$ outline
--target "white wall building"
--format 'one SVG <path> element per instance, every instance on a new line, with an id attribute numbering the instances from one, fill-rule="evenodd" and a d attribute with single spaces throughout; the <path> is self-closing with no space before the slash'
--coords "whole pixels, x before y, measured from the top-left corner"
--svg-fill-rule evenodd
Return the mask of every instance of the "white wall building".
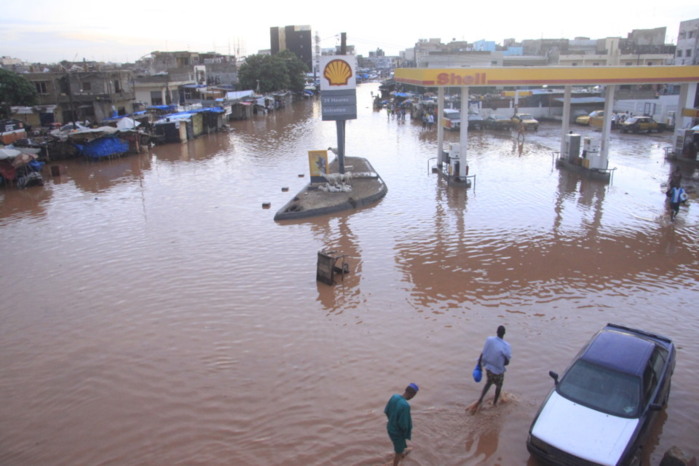
<path id="1" fill-rule="evenodd" d="M 677 65 L 694 65 L 699 64 L 699 59 L 696 57 L 699 52 L 699 19 L 684 21 L 680 23 L 678 38 L 674 62 Z"/>

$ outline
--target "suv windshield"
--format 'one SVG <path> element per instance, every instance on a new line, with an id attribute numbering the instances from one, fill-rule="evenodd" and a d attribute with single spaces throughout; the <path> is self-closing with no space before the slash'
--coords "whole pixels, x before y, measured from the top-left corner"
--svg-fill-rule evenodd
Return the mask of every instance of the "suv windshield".
<path id="1" fill-rule="evenodd" d="M 573 401 L 593 409 L 617 416 L 628 418 L 637 417 L 641 388 L 640 379 L 631 375 L 622 373 L 579 359 L 566 374 L 557 387 L 557 393 Z"/>

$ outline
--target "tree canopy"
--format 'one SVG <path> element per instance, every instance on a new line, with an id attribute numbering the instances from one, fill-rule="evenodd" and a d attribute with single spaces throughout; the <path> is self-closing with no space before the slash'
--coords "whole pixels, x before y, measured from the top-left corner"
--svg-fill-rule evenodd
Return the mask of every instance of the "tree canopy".
<path id="1" fill-rule="evenodd" d="M 274 55 L 256 55 L 248 56 L 245 63 L 241 66 L 238 74 L 240 85 L 243 89 L 252 89 L 262 93 L 268 93 L 283 90 L 302 91 L 305 83 L 306 66 L 293 52 L 286 50 Z"/>
<path id="2" fill-rule="evenodd" d="M 0 69 L 0 116 L 6 117 L 9 116 L 11 106 L 28 106 L 36 104 L 37 100 L 37 93 L 33 84 L 22 76 L 16 73 L 4 69 Z"/>

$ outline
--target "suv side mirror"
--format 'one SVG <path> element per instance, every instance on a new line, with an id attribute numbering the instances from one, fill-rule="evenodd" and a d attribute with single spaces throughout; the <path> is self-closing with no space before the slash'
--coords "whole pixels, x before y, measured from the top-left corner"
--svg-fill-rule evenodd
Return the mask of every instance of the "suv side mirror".
<path id="1" fill-rule="evenodd" d="M 549 375 L 554 381 L 556 386 L 558 385 L 559 381 L 558 379 L 559 377 L 557 373 L 553 371 L 549 371 Z"/>

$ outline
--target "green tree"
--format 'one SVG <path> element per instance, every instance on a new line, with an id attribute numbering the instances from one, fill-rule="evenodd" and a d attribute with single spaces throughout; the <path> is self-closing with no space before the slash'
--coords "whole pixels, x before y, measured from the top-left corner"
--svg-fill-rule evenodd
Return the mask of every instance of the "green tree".
<path id="1" fill-rule="evenodd" d="M 289 88 L 290 90 L 299 92 L 303 90 L 305 86 L 305 76 L 308 71 L 306 64 L 302 61 L 291 51 L 285 50 L 276 55 L 277 58 L 283 60 L 289 77 Z"/>
<path id="2" fill-rule="evenodd" d="M 266 93 L 284 90 L 301 91 L 304 86 L 306 65 L 292 52 L 284 51 L 276 55 L 256 55 L 248 56 L 245 63 L 241 66 L 238 74 L 240 86 L 244 89 L 252 89 L 262 93 Z"/>
<path id="3" fill-rule="evenodd" d="M 10 106 L 29 106 L 37 103 L 37 93 L 33 84 L 21 75 L 4 69 L 0 69 L 0 116 L 7 117 L 10 115 Z"/>

